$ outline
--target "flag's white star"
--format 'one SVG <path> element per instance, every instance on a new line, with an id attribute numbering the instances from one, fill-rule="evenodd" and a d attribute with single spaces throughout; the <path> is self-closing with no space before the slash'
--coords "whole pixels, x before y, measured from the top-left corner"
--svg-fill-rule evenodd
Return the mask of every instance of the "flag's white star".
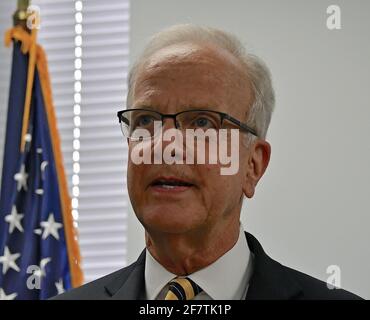
<path id="1" fill-rule="evenodd" d="M 43 189 L 39 188 L 40 189 L 36 189 L 35 192 L 37 195 L 43 195 L 44 191 Z"/>
<path id="2" fill-rule="evenodd" d="M 15 261 L 20 257 L 20 253 L 11 254 L 11 253 L 6 245 L 4 251 L 4 255 L 0 257 L 0 263 L 4 264 L 3 265 L 2 272 L 4 275 L 8 270 L 10 268 L 14 269 L 15 271 L 19 272 L 20 270 Z"/>
<path id="3" fill-rule="evenodd" d="M 24 216 L 24 214 L 20 214 L 18 213 L 15 205 L 13 205 L 11 214 L 5 216 L 5 221 L 9 223 L 9 232 L 11 235 L 16 227 L 20 232 L 24 232 L 23 228 L 21 224 L 21 220 Z"/>
<path id="4" fill-rule="evenodd" d="M 40 171 L 41 169 L 42 174 L 44 174 L 45 170 L 48 165 L 48 161 L 43 161 L 40 166 Z"/>
<path id="5" fill-rule="evenodd" d="M 61 277 L 58 282 L 55 282 L 55 285 L 57 289 L 58 294 L 61 294 L 65 292 L 65 290 L 63 284 L 63 280 Z"/>
<path id="6" fill-rule="evenodd" d="M 17 189 L 19 192 L 22 188 L 22 186 L 24 190 L 27 191 L 27 181 L 28 175 L 25 170 L 25 166 L 23 163 L 21 166 L 20 172 L 16 173 L 14 176 L 14 178 L 17 182 Z"/>
<path id="7" fill-rule="evenodd" d="M 28 134 L 25 134 L 25 141 L 27 142 L 31 142 L 32 140 L 32 135 L 30 133 L 26 133 Z"/>
<path id="8" fill-rule="evenodd" d="M 44 221 L 40 223 L 41 227 L 45 228 L 44 229 L 42 236 L 42 239 L 46 239 L 49 235 L 52 235 L 55 239 L 59 240 L 59 238 L 58 229 L 62 228 L 63 225 L 62 224 L 55 221 L 53 213 L 50 213 L 47 221 Z"/>
<path id="9" fill-rule="evenodd" d="M 16 298 L 17 294 L 18 293 L 13 293 L 8 295 L 7 296 L 5 292 L 1 287 L 0 290 L 0 300 L 14 300 Z"/>
<path id="10" fill-rule="evenodd" d="M 51 258 L 47 257 L 49 258 L 44 258 L 40 261 L 40 265 L 37 270 L 35 270 L 33 274 L 41 279 L 42 277 L 46 276 L 46 273 L 45 268 L 47 264 L 51 261 Z"/>
<path id="11" fill-rule="evenodd" d="M 42 230 L 38 228 L 39 229 L 34 229 L 34 233 L 38 235 L 41 235 L 42 234 Z"/>

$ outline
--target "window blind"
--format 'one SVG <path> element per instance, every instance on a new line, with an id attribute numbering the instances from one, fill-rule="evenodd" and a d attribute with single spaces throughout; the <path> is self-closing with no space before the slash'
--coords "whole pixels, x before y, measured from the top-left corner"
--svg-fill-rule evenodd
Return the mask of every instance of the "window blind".
<path id="1" fill-rule="evenodd" d="M 4 46 L 3 41 L 0 45 L 0 111 L 0 173 L 2 172 L 3 152 L 5 140 L 6 121 L 7 115 L 8 100 L 10 79 L 11 67 L 11 60 L 12 50 Z M 6 1 L 0 1 L 0 34 L 2 37 L 7 30 L 12 27 L 12 14 L 14 13 L 16 6 L 16 2 Z M 1 173 L 0 175 L 0 186 L 1 184 Z"/>
<path id="2" fill-rule="evenodd" d="M 128 67 L 129 41 L 129 0 L 92 0 L 84 1 L 62 0 L 35 0 L 31 3 L 39 6 L 41 13 L 41 27 L 37 37 L 47 53 L 59 130 L 61 136 L 65 167 L 67 172 L 69 187 L 72 198 L 73 213 L 79 232 L 79 238 L 85 281 L 89 282 L 126 265 L 128 197 L 126 186 L 126 177 L 127 145 L 121 134 L 116 116 L 117 111 L 125 107 L 125 99 L 127 91 L 126 82 Z"/>

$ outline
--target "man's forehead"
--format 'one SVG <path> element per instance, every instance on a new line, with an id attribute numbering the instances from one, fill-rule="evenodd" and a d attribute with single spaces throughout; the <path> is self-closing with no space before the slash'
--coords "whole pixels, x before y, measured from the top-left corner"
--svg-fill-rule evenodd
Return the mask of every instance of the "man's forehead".
<path id="1" fill-rule="evenodd" d="M 145 60 L 137 74 L 133 92 L 134 101 L 133 105 L 153 104 L 164 105 L 188 105 L 205 106 L 209 105 L 218 106 L 224 110 L 226 105 L 249 105 L 252 95 L 248 77 L 240 62 L 226 50 L 215 47 L 190 43 L 183 43 L 165 47 L 157 51 Z"/>
<path id="2" fill-rule="evenodd" d="M 198 68 L 202 67 L 205 68 L 209 67 L 216 72 L 225 69 L 234 69 L 234 72 L 237 71 L 243 72 L 244 71 L 239 61 L 230 53 L 225 50 L 214 45 L 192 43 L 186 42 L 167 46 L 158 50 L 147 58 L 142 67 L 141 71 L 148 72 L 159 71 L 164 69 L 179 68 L 187 66 L 189 67 L 193 66 Z"/>

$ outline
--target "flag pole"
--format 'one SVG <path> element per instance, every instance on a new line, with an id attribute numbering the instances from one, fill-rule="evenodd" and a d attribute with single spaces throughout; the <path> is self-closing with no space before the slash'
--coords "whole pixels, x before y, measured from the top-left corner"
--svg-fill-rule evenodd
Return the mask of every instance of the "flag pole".
<path id="1" fill-rule="evenodd" d="M 23 118 L 22 126 L 21 141 L 20 149 L 22 153 L 25 147 L 26 137 L 28 126 L 30 112 L 32 92 L 36 62 L 37 46 L 36 47 L 37 29 L 32 27 L 31 31 L 27 26 L 27 20 L 29 16 L 29 12 L 27 10 L 30 4 L 30 0 L 17 0 L 17 9 L 13 15 L 13 23 L 15 27 L 19 26 L 29 33 L 31 33 L 31 41 L 29 51 L 29 58 L 27 80 L 26 93 L 25 98 Z"/>
<path id="2" fill-rule="evenodd" d="M 26 138 L 26 134 L 28 129 L 28 125 L 30 112 L 32 93 L 33 84 L 34 80 L 34 74 L 36 63 L 36 43 L 37 29 L 31 29 L 31 42 L 29 54 L 28 72 L 27 77 L 27 82 L 25 99 L 22 129 L 21 140 L 21 152 L 23 152 L 25 147 Z"/>

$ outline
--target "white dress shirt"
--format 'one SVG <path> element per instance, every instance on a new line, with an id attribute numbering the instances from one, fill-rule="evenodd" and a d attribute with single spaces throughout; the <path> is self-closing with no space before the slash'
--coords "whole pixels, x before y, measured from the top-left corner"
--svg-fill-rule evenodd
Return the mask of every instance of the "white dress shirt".
<path id="1" fill-rule="evenodd" d="M 252 273 L 253 257 L 249 249 L 241 222 L 240 225 L 240 230 L 238 239 L 235 245 L 228 251 L 210 265 L 187 276 L 201 287 L 203 291 L 193 298 L 195 300 L 240 300 L 245 299 L 248 288 L 249 281 Z M 146 248 L 145 279 L 146 296 L 148 300 L 163 300 L 168 290 L 168 282 L 177 276 L 164 268 L 150 253 Z"/>

